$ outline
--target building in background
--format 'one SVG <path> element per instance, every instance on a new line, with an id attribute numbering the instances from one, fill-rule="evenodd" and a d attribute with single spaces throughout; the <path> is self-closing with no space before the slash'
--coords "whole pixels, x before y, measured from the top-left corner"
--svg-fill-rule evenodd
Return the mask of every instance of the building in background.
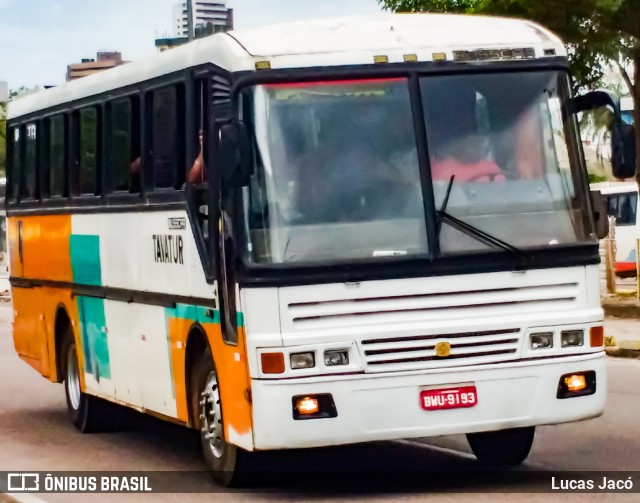
<path id="1" fill-rule="evenodd" d="M 69 81 L 84 77 L 95 73 L 119 66 L 127 62 L 122 59 L 121 53 L 117 52 L 98 52 L 96 59 L 82 59 L 81 63 L 71 64 L 67 66 L 67 81 Z"/>
<path id="2" fill-rule="evenodd" d="M 227 8 L 224 0 L 192 0 L 193 4 L 194 28 L 194 38 L 198 39 L 204 37 L 233 29 L 233 9 Z M 173 37 L 169 37 L 168 34 L 161 38 L 155 40 L 156 49 L 160 52 L 185 44 L 189 41 L 188 34 L 187 9 L 186 1 L 174 6 L 173 19 Z"/>
<path id="3" fill-rule="evenodd" d="M 233 29 L 233 9 L 227 8 L 225 0 L 193 0 L 193 16 L 194 20 L 193 25 L 196 31 L 196 37 L 198 30 L 208 32 L 200 35 L 205 36 L 215 33 Z M 174 6 L 173 17 L 173 36 L 176 38 L 187 37 L 188 33 L 187 7 L 185 1 Z"/>

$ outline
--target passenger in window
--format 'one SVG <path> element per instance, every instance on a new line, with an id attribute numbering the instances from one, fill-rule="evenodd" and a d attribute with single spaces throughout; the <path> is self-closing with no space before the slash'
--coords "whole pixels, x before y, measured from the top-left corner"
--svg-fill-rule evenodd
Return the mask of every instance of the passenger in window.
<path id="1" fill-rule="evenodd" d="M 199 133 L 199 151 L 198 155 L 189 170 L 187 177 L 187 182 L 192 185 L 200 185 L 204 183 L 205 177 L 205 168 L 203 152 L 204 148 L 204 134 L 202 130 Z"/>
<path id="2" fill-rule="evenodd" d="M 141 185 L 141 167 L 142 163 L 140 155 L 137 158 L 133 160 L 130 166 L 130 185 L 129 189 L 131 193 L 139 193 Z"/>

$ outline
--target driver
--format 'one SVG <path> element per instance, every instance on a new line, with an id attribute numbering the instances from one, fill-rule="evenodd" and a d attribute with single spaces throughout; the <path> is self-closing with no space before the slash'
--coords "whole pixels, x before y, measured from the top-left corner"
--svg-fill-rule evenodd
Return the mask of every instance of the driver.
<path id="1" fill-rule="evenodd" d="M 453 81 L 453 79 L 447 79 L 446 85 L 436 81 L 426 87 L 425 105 L 428 139 L 430 148 L 432 176 L 434 180 L 449 180 L 455 175 L 456 181 L 463 182 L 503 181 L 507 178 L 495 162 L 487 158 L 487 141 L 478 132 L 476 116 L 477 99 L 475 89 L 467 84 Z"/>

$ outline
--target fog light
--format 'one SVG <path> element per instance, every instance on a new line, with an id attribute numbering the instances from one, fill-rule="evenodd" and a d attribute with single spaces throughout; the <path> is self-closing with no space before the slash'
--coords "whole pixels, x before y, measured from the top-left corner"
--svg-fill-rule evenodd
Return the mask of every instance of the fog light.
<path id="1" fill-rule="evenodd" d="M 599 347 L 604 345 L 604 326 L 595 326 L 590 328 L 590 347 Z"/>
<path id="2" fill-rule="evenodd" d="M 561 334 L 561 345 L 564 349 L 564 347 L 572 347 L 583 346 L 584 342 L 584 332 L 581 330 L 573 330 L 571 331 L 563 331 Z"/>
<path id="3" fill-rule="evenodd" d="M 292 415 L 294 420 L 310 420 L 334 418 L 338 415 L 335 403 L 331 394 L 325 393 L 320 394 L 304 395 L 297 395 L 292 397 Z"/>
<path id="4" fill-rule="evenodd" d="M 279 374 L 284 373 L 285 368 L 284 361 L 284 357 L 283 353 L 261 353 L 261 363 L 263 373 L 268 374 Z"/>
<path id="5" fill-rule="evenodd" d="M 574 392 L 579 391 L 585 389 L 587 385 L 586 380 L 584 375 L 572 375 L 563 379 L 569 391 Z"/>
<path id="6" fill-rule="evenodd" d="M 553 347 L 553 333 L 549 332 L 544 333 L 537 333 L 531 334 L 530 338 L 531 342 L 531 349 L 547 349 Z"/>
<path id="7" fill-rule="evenodd" d="M 329 350 L 324 352 L 324 361 L 326 366 L 331 366 L 348 365 L 349 361 L 348 350 Z"/>
<path id="8" fill-rule="evenodd" d="M 596 371 L 583 371 L 570 374 L 561 375 L 558 386 L 557 399 L 563 399 L 591 395 L 596 392 Z"/>
<path id="9" fill-rule="evenodd" d="M 295 407 L 298 412 L 302 415 L 306 415 L 313 414 L 319 412 L 319 404 L 317 399 L 312 397 L 303 397 L 297 399 Z"/>
<path id="10" fill-rule="evenodd" d="M 294 353 L 290 355 L 290 364 L 292 369 L 300 369 L 313 368 L 315 365 L 315 356 L 313 352 L 305 352 L 301 353 Z"/>

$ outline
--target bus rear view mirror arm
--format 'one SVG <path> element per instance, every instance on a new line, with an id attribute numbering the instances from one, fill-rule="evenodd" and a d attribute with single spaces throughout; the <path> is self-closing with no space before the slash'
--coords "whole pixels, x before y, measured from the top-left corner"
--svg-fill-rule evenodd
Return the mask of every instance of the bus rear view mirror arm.
<path id="1" fill-rule="evenodd" d="M 250 177 L 253 173 L 253 163 L 252 146 L 249 134 L 244 123 L 240 122 L 235 122 L 223 125 L 220 130 L 219 153 L 221 176 L 225 184 L 229 187 L 242 187 L 248 185 Z"/>
<path id="2" fill-rule="evenodd" d="M 603 107 L 609 107 L 613 113 L 613 120 L 611 126 L 611 159 L 613 175 L 621 180 L 635 176 L 636 152 L 634 126 L 623 123 L 620 107 L 620 99 L 613 92 L 606 90 L 597 90 L 586 94 L 575 97 L 571 102 L 572 110 L 575 114 L 592 110 Z"/>
<path id="3" fill-rule="evenodd" d="M 603 239 L 607 237 L 609 232 L 609 221 L 607 211 L 607 207 L 605 199 L 600 191 L 591 191 L 591 201 L 596 233 L 598 239 Z"/>

